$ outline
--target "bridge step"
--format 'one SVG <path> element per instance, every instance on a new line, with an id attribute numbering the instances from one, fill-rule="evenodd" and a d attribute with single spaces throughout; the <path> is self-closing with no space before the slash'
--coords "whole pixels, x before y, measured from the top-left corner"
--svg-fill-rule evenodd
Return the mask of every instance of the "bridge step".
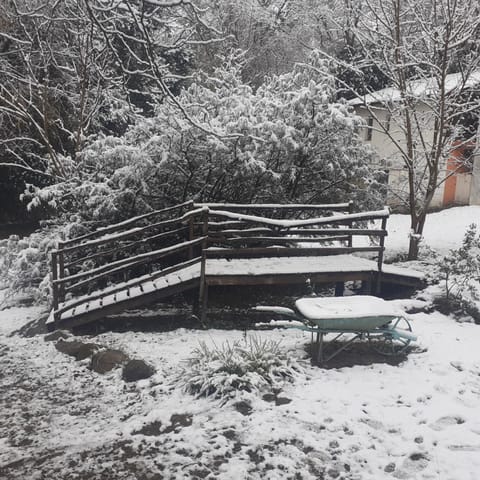
<path id="1" fill-rule="evenodd" d="M 138 278 L 123 283 L 125 289 L 109 294 L 109 290 L 118 289 L 123 284 L 117 284 L 112 287 L 83 296 L 85 303 L 64 311 L 60 316 L 56 326 L 74 326 L 101 318 L 107 315 L 125 310 L 175 293 L 196 287 L 200 276 L 200 264 L 194 264 L 160 278 L 152 278 L 151 274 Z M 77 298 L 59 305 L 62 309 L 70 304 L 76 303 L 82 298 Z M 55 324 L 52 310 L 47 321 L 47 327 Z M 101 298 L 90 301 L 89 297 L 99 293 L 103 294 Z"/>

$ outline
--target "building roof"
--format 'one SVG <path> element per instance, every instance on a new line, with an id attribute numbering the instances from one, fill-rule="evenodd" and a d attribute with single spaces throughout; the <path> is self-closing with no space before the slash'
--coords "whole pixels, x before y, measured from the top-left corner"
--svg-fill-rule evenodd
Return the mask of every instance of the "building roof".
<path id="1" fill-rule="evenodd" d="M 353 106 L 370 105 L 376 103 L 391 103 L 398 102 L 401 98 L 400 91 L 395 87 L 388 87 L 350 100 L 349 99 L 348 104 Z M 461 73 L 454 73 L 446 76 L 446 91 L 450 92 L 458 88 L 462 90 L 480 85 L 480 71 L 475 71 L 466 77 Z M 409 94 L 419 99 L 419 100 L 434 96 L 438 88 L 437 79 L 433 77 L 431 78 L 410 81 L 407 86 Z"/>

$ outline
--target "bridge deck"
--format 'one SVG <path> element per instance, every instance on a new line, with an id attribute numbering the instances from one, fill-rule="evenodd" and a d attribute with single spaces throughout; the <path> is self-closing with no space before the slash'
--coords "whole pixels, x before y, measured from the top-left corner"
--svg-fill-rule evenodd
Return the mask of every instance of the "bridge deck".
<path id="1" fill-rule="evenodd" d="M 208 259 L 206 263 L 205 280 L 207 285 L 253 285 L 303 283 L 308 277 L 314 282 L 330 283 L 353 280 L 370 280 L 378 271 L 377 262 L 352 255 L 334 255 L 330 256 L 306 257 L 287 257 L 228 259 Z M 172 273 L 160 277 L 154 273 L 118 284 L 113 287 L 91 293 L 59 305 L 64 310 L 57 321 L 60 325 L 71 326 L 79 325 L 130 308 L 135 308 L 156 300 L 200 286 L 201 264 L 199 262 Z M 419 286 L 423 278 L 423 273 L 383 264 L 382 273 L 383 280 L 410 286 Z M 46 323 L 54 324 L 53 311 Z M 69 304 L 74 304 L 78 304 L 68 309 Z"/>

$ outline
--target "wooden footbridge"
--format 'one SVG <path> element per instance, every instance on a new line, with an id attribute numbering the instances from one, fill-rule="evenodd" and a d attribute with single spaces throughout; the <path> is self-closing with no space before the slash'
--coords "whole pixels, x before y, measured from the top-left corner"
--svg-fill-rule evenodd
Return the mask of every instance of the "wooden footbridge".
<path id="1" fill-rule="evenodd" d="M 352 203 L 325 205 L 276 205 L 202 204 L 188 202 L 145 214 L 61 243 L 52 255 L 53 308 L 48 321 L 50 328 L 78 326 L 128 309 L 135 308 L 192 289 L 198 289 L 198 302 L 196 306 L 204 321 L 206 317 L 209 285 L 251 285 L 298 284 L 306 282 L 338 284 L 336 289 L 346 281 L 357 280 L 368 282 L 373 292 L 378 291 L 381 281 L 416 287 L 421 284 L 421 274 L 383 264 L 384 242 L 387 232 L 388 209 L 372 212 L 352 213 Z M 361 257 L 358 253 L 374 255 L 374 260 Z"/>

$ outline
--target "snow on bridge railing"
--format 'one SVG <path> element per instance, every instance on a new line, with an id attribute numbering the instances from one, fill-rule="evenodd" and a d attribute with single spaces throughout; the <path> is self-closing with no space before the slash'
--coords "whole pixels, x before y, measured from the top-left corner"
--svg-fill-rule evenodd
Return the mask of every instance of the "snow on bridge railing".
<path id="1" fill-rule="evenodd" d="M 337 215 L 307 219 L 295 220 L 276 219 L 221 210 L 208 209 L 209 215 L 214 215 L 229 218 L 236 220 L 261 224 L 283 228 L 301 227 L 318 225 L 341 224 L 349 224 L 354 221 L 366 221 L 387 218 L 391 215 L 387 206 L 384 209 L 376 211 Z"/>
<path id="2" fill-rule="evenodd" d="M 223 203 L 194 203 L 194 208 L 207 207 L 210 209 L 231 210 L 236 210 L 240 209 L 245 210 L 275 210 L 279 211 L 286 210 L 300 210 L 309 211 L 313 210 L 324 211 L 346 211 L 351 213 L 353 208 L 353 201 L 333 204 L 279 204 L 269 203 L 261 204 L 257 203 L 253 204 Z"/>
<path id="3" fill-rule="evenodd" d="M 92 232 L 61 242 L 62 248 L 81 242 L 88 239 L 106 235 L 132 225 L 143 220 L 149 219 L 158 215 L 164 214 L 178 209 L 193 208 L 194 203 L 192 200 L 179 204 L 150 212 L 137 216 L 128 219 L 105 227 L 101 227 Z"/>

